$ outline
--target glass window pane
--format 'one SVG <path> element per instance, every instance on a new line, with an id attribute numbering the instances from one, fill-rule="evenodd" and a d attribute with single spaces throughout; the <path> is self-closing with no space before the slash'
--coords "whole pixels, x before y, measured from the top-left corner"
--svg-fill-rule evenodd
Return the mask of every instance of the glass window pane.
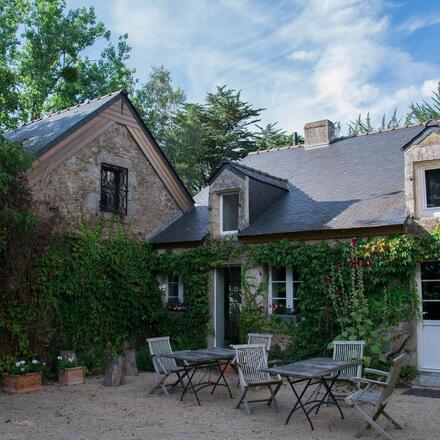
<path id="1" fill-rule="evenodd" d="M 286 267 L 272 267 L 272 281 L 286 281 Z"/>
<path id="2" fill-rule="evenodd" d="M 422 282 L 422 299 L 425 300 L 440 300 L 440 282 L 434 281 L 436 282 Z"/>
<path id="3" fill-rule="evenodd" d="M 178 296 L 178 284 L 176 283 L 169 283 L 168 286 L 168 295 L 171 296 Z"/>
<path id="4" fill-rule="evenodd" d="M 440 320 L 440 302 L 423 301 L 423 319 L 426 320 Z"/>
<path id="5" fill-rule="evenodd" d="M 426 191 L 427 203 L 427 208 L 436 207 L 440 207 L 440 168 L 436 169 L 425 170 Z"/>
<path id="6" fill-rule="evenodd" d="M 222 221 L 223 231 L 234 231 L 238 230 L 238 192 L 233 194 L 227 194 L 222 196 Z"/>
<path id="7" fill-rule="evenodd" d="M 286 284 L 284 283 L 273 283 L 272 286 L 272 297 L 275 298 L 286 298 Z"/>
<path id="8" fill-rule="evenodd" d="M 282 306 L 286 307 L 286 300 L 284 299 L 276 298 L 275 297 L 272 301 L 273 306 L 277 305 L 278 306 Z"/>
<path id="9" fill-rule="evenodd" d="M 424 262 L 421 264 L 422 280 L 425 279 L 436 279 L 440 280 L 440 262 L 436 261 L 432 261 L 434 262 Z"/>

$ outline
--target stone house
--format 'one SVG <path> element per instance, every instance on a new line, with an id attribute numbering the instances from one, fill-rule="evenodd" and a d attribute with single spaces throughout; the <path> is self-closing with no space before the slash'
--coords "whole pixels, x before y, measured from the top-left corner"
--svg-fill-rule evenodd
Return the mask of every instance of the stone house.
<path id="1" fill-rule="evenodd" d="M 178 251 L 187 247 L 201 246 L 207 240 L 233 239 L 239 244 L 277 241 L 283 239 L 307 241 L 347 239 L 357 236 L 383 236 L 402 233 L 418 233 L 432 230 L 440 219 L 440 128 L 437 122 L 384 131 L 373 134 L 336 138 L 333 124 L 327 120 L 305 124 L 305 144 L 255 152 L 238 161 L 224 161 L 212 177 L 208 186 L 195 197 L 195 206 L 152 236 L 150 242 L 158 249 L 171 249 Z M 419 371 L 440 372 L 440 262 L 420 262 L 417 275 L 423 318 L 420 322 L 401 329 Z M 215 345 L 226 345 L 237 340 L 240 296 L 240 279 L 243 262 L 237 261 L 227 267 L 219 267 L 212 270 L 210 293 L 212 325 L 216 333 L 211 342 Z M 296 292 L 300 281 L 291 267 L 271 267 L 254 265 L 244 275 L 252 286 L 257 286 L 262 281 L 267 282 L 268 290 L 258 299 L 268 314 L 278 307 L 293 311 L 299 306 Z M 179 286 L 179 299 L 185 294 Z M 177 292 L 178 280 L 173 280 Z"/>
<path id="2" fill-rule="evenodd" d="M 13 141 L 21 141 L 24 149 L 33 157 L 32 169 L 28 172 L 28 180 L 33 196 L 33 210 L 43 220 L 56 219 L 58 229 L 76 229 L 80 221 L 94 225 L 101 217 L 112 218 L 125 225 L 137 237 L 147 238 L 154 232 L 181 215 L 191 211 L 194 201 L 168 161 L 127 96 L 127 92 L 122 90 L 33 121 L 11 132 L 4 133 L 5 137 Z"/>
<path id="3" fill-rule="evenodd" d="M 283 239 L 309 241 L 347 239 L 357 236 L 381 236 L 399 233 L 422 233 L 433 229 L 440 219 L 440 126 L 435 122 L 359 136 L 336 138 L 333 125 L 328 119 L 305 125 L 305 144 L 256 152 L 236 162 L 224 161 L 210 180 L 208 187 L 192 198 L 166 158 L 123 90 L 34 121 L 4 135 L 8 139 L 23 142 L 23 147 L 34 159 L 28 178 L 33 194 L 34 211 L 43 219 L 57 219 L 60 229 L 76 229 L 80 220 L 94 225 L 100 218 L 112 218 L 123 224 L 137 236 L 148 240 L 159 252 L 169 248 L 175 252 L 202 245 L 208 240 L 234 239 L 237 244 L 273 242 Z M 412 328 L 406 329 L 408 347 L 413 348 L 413 360 L 421 371 L 440 372 L 440 262 L 421 262 L 416 275 L 424 318 Z M 241 277 L 245 262 L 237 261 L 232 264 L 212 269 L 210 286 L 211 322 L 216 334 L 209 342 L 219 346 L 235 342 L 240 334 L 238 325 L 241 297 Z M 266 281 L 268 289 L 258 298 L 265 311 L 270 314 L 277 306 L 293 312 L 300 306 L 296 292 L 300 283 L 292 267 L 246 266 L 245 276 L 252 287 Z M 160 279 L 168 302 L 183 302 L 185 293 L 182 280 L 165 276 Z"/>

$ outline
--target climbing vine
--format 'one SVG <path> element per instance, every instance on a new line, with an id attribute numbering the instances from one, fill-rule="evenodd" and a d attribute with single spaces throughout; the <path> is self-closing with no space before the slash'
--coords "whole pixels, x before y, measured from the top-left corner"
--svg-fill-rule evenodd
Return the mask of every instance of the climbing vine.
<path id="1" fill-rule="evenodd" d="M 210 323 L 209 291 L 212 268 L 244 261 L 242 286 L 244 301 L 240 317 L 242 336 L 252 331 L 267 331 L 290 336 L 292 343 L 282 355 L 288 361 L 326 352 L 333 338 L 364 338 L 369 340 L 371 363 L 383 362 L 385 351 L 385 329 L 413 315 L 417 309 L 418 301 L 413 279 L 417 262 L 440 258 L 440 231 L 420 237 L 404 235 L 351 242 L 330 242 L 305 243 L 294 241 L 238 246 L 231 241 L 211 242 L 204 246 L 178 252 L 157 253 L 144 241 L 137 240 L 115 225 L 103 223 L 94 228 L 85 227 L 77 234 L 70 233 L 56 234 L 43 254 L 33 263 L 31 281 L 25 287 L 28 295 L 11 297 L 2 315 L 0 334 L 9 334 L 9 339 L 15 342 L 14 349 L 3 355 L 3 363 L 15 356 L 34 354 L 54 360 L 60 349 L 74 349 L 93 371 L 99 371 L 93 364 L 119 349 L 125 343 L 138 347 L 145 346 L 145 337 L 164 334 L 170 335 L 175 348 L 194 348 L 204 346 L 208 335 L 213 333 Z M 261 301 L 267 290 L 267 283 L 252 285 L 246 277 L 247 272 L 254 264 L 262 265 L 292 266 L 301 283 L 299 294 L 301 319 L 296 324 L 288 324 L 279 316 L 266 316 Z M 179 276 L 183 281 L 185 296 L 185 311 L 173 313 L 165 309 L 157 278 L 158 273 Z"/>

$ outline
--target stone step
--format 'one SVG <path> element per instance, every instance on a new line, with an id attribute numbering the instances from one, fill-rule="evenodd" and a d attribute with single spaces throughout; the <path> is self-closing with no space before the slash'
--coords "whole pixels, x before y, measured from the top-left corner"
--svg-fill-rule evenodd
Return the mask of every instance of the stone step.
<path id="1" fill-rule="evenodd" d="M 419 372 L 416 378 L 413 380 L 412 385 L 417 387 L 440 388 L 440 373 L 436 372 Z"/>

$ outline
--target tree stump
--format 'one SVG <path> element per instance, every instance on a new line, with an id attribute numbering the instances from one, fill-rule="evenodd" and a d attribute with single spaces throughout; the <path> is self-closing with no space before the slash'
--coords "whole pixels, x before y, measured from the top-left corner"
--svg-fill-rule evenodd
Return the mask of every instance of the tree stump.
<path id="1" fill-rule="evenodd" d="M 105 377 L 103 384 L 105 386 L 111 387 L 123 385 L 125 384 L 125 356 L 122 354 L 110 360 L 106 370 Z"/>
<path id="2" fill-rule="evenodd" d="M 125 375 L 128 376 L 137 376 L 138 374 L 138 370 L 136 360 L 136 353 L 134 349 L 124 349 L 123 352 L 124 359 L 125 365 Z"/>

